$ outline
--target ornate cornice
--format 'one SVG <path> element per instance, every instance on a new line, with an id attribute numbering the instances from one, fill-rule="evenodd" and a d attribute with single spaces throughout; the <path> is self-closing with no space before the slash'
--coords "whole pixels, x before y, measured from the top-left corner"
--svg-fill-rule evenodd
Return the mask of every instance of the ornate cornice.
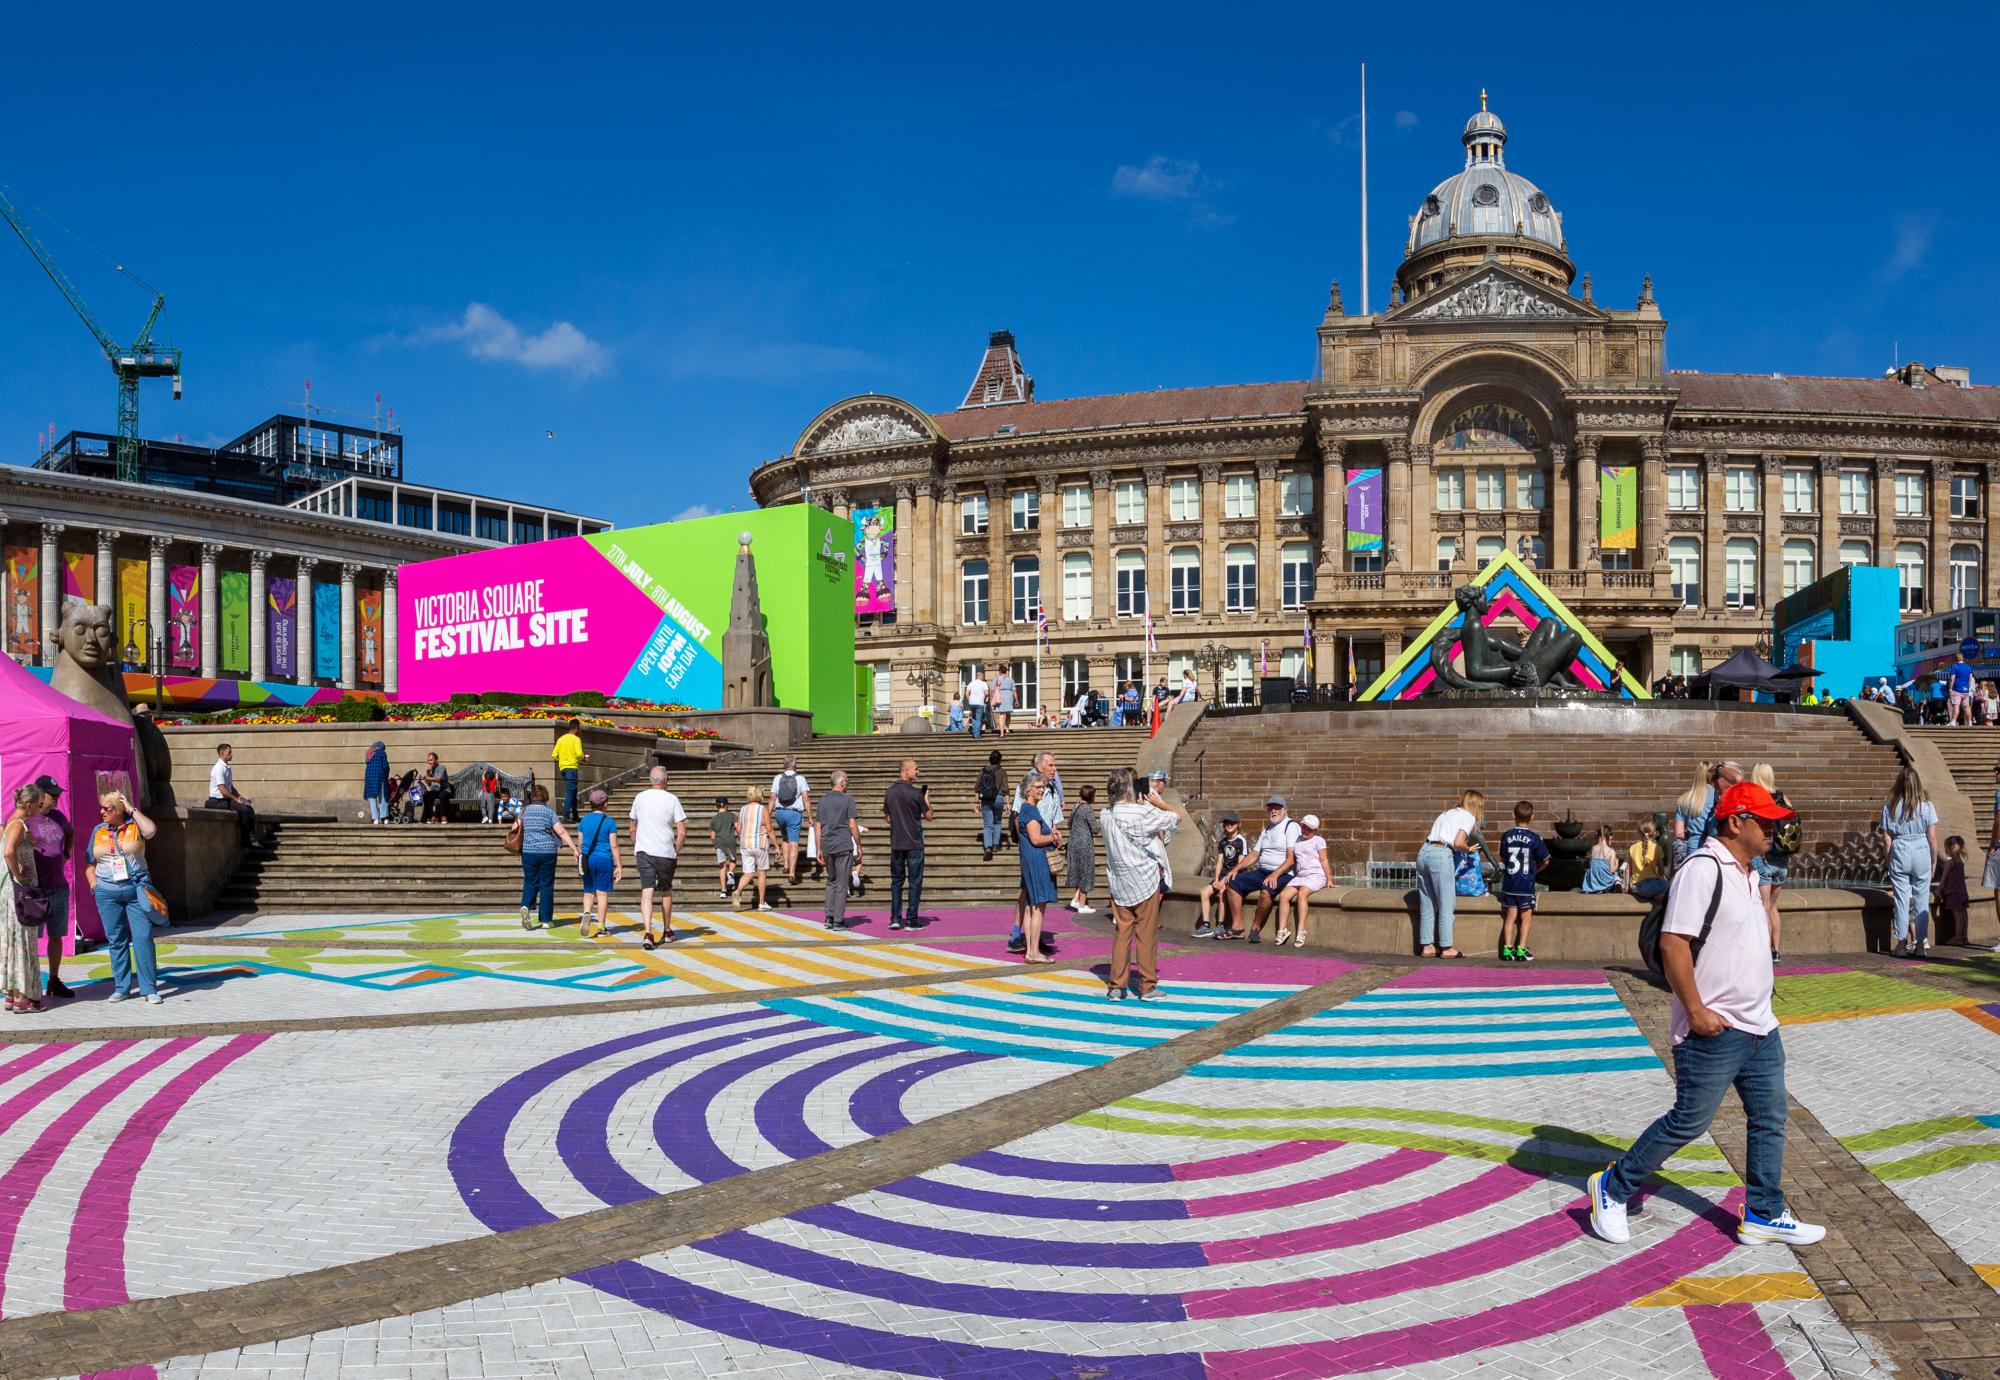
<path id="1" fill-rule="evenodd" d="M 1667 515 L 1667 527 L 1670 532 L 1679 533 L 1702 533 L 1705 529 L 1705 519 L 1703 514 L 1695 512 L 1672 512 Z"/>
<path id="2" fill-rule="evenodd" d="M 1731 513 L 1724 515 L 1724 531 L 1731 533 L 1757 534 L 1762 532 L 1762 518 L 1760 514 L 1752 513 Z"/>
<path id="3" fill-rule="evenodd" d="M 1950 523 L 1950 534 L 1954 540 L 1984 540 L 1984 524 L 1977 520 L 1957 519 Z"/>
<path id="4" fill-rule="evenodd" d="M 1813 515 L 1784 515 L 1782 519 L 1782 531 L 1788 533 L 1815 534 L 1818 530 L 1818 518 Z"/>
<path id="5" fill-rule="evenodd" d="M 1275 458 L 1265 457 L 1256 460 L 1255 465 L 1256 474 L 1260 480 L 1267 481 L 1276 479 L 1279 468 L 1279 463 Z"/>
<path id="6" fill-rule="evenodd" d="M 1163 530 L 1163 539 L 1170 541 L 1199 541 L 1203 534 L 1203 524 L 1197 521 L 1168 524 Z"/>
<path id="7" fill-rule="evenodd" d="M 1090 486 L 1096 491 L 1108 491 L 1112 483 L 1111 471 L 1107 468 L 1100 467 L 1091 469 L 1089 473 Z"/>
<path id="8" fill-rule="evenodd" d="M 1143 468 L 1143 481 L 1149 489 L 1157 489 L 1163 486 L 1166 480 L 1166 467 L 1162 465 L 1149 465 Z"/>
<path id="9" fill-rule="evenodd" d="M 1095 534 L 1089 529 L 1067 529 L 1059 532 L 1057 542 L 1059 549 L 1087 549 L 1092 546 Z"/>
<path id="10" fill-rule="evenodd" d="M 1875 524 L 1872 517 L 1857 515 L 1841 516 L 1838 521 L 1838 532 L 1844 536 L 1872 536 L 1875 531 Z"/>
<path id="11" fill-rule="evenodd" d="M 1783 466 L 1786 458 L 1785 454 L 1774 452 L 1765 452 L 1760 454 L 1759 462 L 1761 473 L 1768 476 L 1779 473 Z"/>
<path id="12" fill-rule="evenodd" d="M 1255 538 L 1258 534 L 1258 519 L 1226 519 L 1220 524 L 1219 535 L 1226 539 L 1234 539 Z"/>
<path id="13" fill-rule="evenodd" d="M 1705 473 L 1709 475 L 1714 475 L 1720 473 L 1727 463 L 1729 457 L 1727 449 L 1707 449 L 1702 452 L 1702 462 Z"/>
<path id="14" fill-rule="evenodd" d="M 1147 532 L 1144 523 L 1136 524 L 1118 524 L 1109 528 L 1111 538 L 1114 542 L 1124 544 L 1138 544 L 1146 542 Z"/>
<path id="15" fill-rule="evenodd" d="M 1899 517 L 1894 520 L 1893 529 L 1895 535 L 1900 538 L 1924 538 L 1930 534 L 1929 520 L 1922 518 L 1907 518 Z"/>
<path id="16" fill-rule="evenodd" d="M 1819 475 L 1837 475 L 1842 466 L 1843 458 L 1840 454 L 1832 452 L 1824 452 L 1817 455 L 1816 460 L 1816 467 Z"/>
<path id="17" fill-rule="evenodd" d="M 1206 462 L 1197 467 L 1201 482 L 1205 487 L 1219 484 L 1221 479 L 1222 465 L 1218 462 Z"/>
<path id="18" fill-rule="evenodd" d="M 1891 478 L 1897 473 L 1901 463 L 1897 457 L 1888 455 L 1879 455 L 1874 458 L 1874 466 L 1877 476 L 1883 478 Z"/>
<path id="19" fill-rule="evenodd" d="M 1901 429 L 1892 425 L 1857 423 L 1844 430 L 1827 430 L 1828 419 L 1802 416 L 1793 428 L 1779 429 L 1767 418 L 1755 429 L 1718 426 L 1684 427 L 1676 423 L 1670 434 L 1673 444 L 1685 447 L 1722 446 L 1737 450 L 1779 449 L 1796 452 L 1822 451 L 1875 452 L 1888 449 L 1915 454 L 1940 454 L 1967 459 L 2000 458 L 2000 434 L 1981 432 L 1977 439 Z"/>

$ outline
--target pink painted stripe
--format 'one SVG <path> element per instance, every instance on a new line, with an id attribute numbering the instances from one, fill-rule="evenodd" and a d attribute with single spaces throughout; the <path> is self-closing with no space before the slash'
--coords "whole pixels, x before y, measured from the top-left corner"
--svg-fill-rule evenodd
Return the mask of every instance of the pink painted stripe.
<path id="1" fill-rule="evenodd" d="M 1345 1143 L 1337 1141 L 1296 1141 L 1281 1143 L 1246 1152 L 1202 1160 L 1177 1163 L 1170 1166 L 1175 1180 L 1184 1182 L 1253 1173 L 1307 1160 L 1329 1152 Z"/>
<path id="2" fill-rule="evenodd" d="M 96 1047 L 82 1057 L 54 1070 L 0 1105 L 0 1132 L 7 1130 L 17 1121 L 80 1076 L 92 1070 L 130 1048 L 131 1041 L 113 1041 Z"/>
<path id="3" fill-rule="evenodd" d="M 1690 1305 L 1682 1310 L 1712 1375 L 1718 1380 L 1793 1380 L 1794 1373 L 1774 1346 L 1753 1304 Z"/>
<path id="4" fill-rule="evenodd" d="M 1734 1227 L 1742 1190 L 1735 1189 L 1717 1206 L 1653 1247 L 1614 1258 L 1614 1263 L 1594 1274 L 1533 1297 L 1509 1301 L 1479 1313 L 1338 1339 L 1206 1354 L 1207 1374 L 1215 1380 L 1286 1380 L 1303 1375 L 1328 1376 L 1411 1367 L 1439 1359 L 1552 1334 L 1597 1317 L 1721 1259 L 1735 1246 Z"/>
<path id="5" fill-rule="evenodd" d="M 1588 1199 L 1580 1199 L 1566 1208 L 1505 1231 L 1437 1253 L 1388 1266 L 1259 1286 L 1193 1291 L 1182 1294 L 1189 1319 L 1239 1317 L 1365 1302 L 1404 1292 L 1413 1292 L 1509 1268 L 1576 1241 L 1576 1220 L 1571 1214 L 1585 1208 Z"/>
<path id="6" fill-rule="evenodd" d="M 1384 985 L 1386 989 L 1457 987 L 1513 987 L 1587 985 L 1605 983 L 1603 970 L 1591 968 L 1542 968 L 1536 967 L 1506 968 L 1430 964 Z"/>
<path id="7" fill-rule="evenodd" d="M 0 1176 L 0 1304 L 4 1304 L 5 1273 L 20 1224 L 43 1181 L 76 1137 L 96 1114 L 134 1082 L 199 1042 L 196 1037 L 182 1037 L 165 1043 L 94 1086 L 62 1112 L 19 1159 Z"/>
<path id="8" fill-rule="evenodd" d="M 1501 1164 L 1458 1187 L 1351 1219 L 1288 1229 L 1249 1237 L 1203 1243 L 1204 1252 L 1212 1265 L 1274 1259 L 1385 1240 L 1473 1213 L 1545 1181 L 1542 1176 Z"/>
<path id="9" fill-rule="evenodd" d="M 1391 1182 L 1445 1159 L 1443 1152 L 1398 1149 L 1387 1155 L 1333 1174 L 1258 1190 L 1188 1199 L 1186 1205 L 1191 1218 L 1215 1217 L 1308 1203 Z"/>
<path id="10" fill-rule="evenodd" d="M 0 1082 L 5 1082 L 17 1074 L 36 1067 L 59 1054 L 73 1050 L 76 1046 L 50 1043 L 35 1047 L 25 1054 L 0 1065 Z"/>
<path id="11" fill-rule="evenodd" d="M 122 1127 L 84 1187 L 71 1227 L 66 1261 L 65 1308 L 73 1311 L 127 1302 L 124 1244 L 136 1178 L 162 1131 L 195 1093 L 226 1067 L 270 1038 L 268 1034 L 245 1034 L 229 1040 L 183 1070 L 157 1091 Z"/>

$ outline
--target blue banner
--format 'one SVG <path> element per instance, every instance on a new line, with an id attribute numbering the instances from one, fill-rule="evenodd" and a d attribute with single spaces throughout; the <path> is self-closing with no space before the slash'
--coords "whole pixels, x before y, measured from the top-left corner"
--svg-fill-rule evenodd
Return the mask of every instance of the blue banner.
<path id="1" fill-rule="evenodd" d="M 312 597 L 313 636 L 311 646 L 311 677 L 338 678 L 340 671 L 340 586 L 336 583 L 314 582 Z"/>

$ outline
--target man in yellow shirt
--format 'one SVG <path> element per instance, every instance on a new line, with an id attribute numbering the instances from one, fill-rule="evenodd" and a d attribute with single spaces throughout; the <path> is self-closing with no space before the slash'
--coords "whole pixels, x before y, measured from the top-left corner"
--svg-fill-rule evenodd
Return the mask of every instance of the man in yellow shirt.
<path id="1" fill-rule="evenodd" d="M 567 730 L 556 740 L 551 754 L 564 785 L 564 802 L 562 814 L 566 822 L 577 823 L 577 796 L 580 765 L 589 759 L 579 736 L 580 720 L 573 718 L 568 721 Z"/>

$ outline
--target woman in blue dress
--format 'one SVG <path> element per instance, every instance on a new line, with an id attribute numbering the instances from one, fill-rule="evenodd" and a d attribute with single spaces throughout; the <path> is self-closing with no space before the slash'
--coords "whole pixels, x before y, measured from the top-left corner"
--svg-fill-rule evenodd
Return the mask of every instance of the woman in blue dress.
<path id="1" fill-rule="evenodd" d="M 608 908 L 612 887 L 622 881 L 622 858 L 618 850 L 618 822 L 604 810 L 608 797 L 603 790 L 593 790 L 588 797 L 589 811 L 578 824 L 579 865 L 582 876 L 583 899 L 579 921 L 581 937 L 586 939 L 608 932 Z M 596 910 L 594 929 L 591 912 L 594 902 Z"/>
<path id="2" fill-rule="evenodd" d="M 1018 815 L 1019 856 L 1024 900 L 1023 929 L 1026 946 L 1025 963 L 1044 963 L 1054 961 L 1042 954 L 1040 938 L 1045 907 L 1057 902 L 1058 894 L 1050 863 L 1050 855 L 1056 836 L 1041 816 L 1038 805 L 1048 785 L 1040 775 L 1031 774 L 1022 785 L 1022 807 Z"/>
<path id="3" fill-rule="evenodd" d="M 1879 820 L 1894 903 L 1892 934 L 1897 957 L 1929 952 L 1929 891 L 1936 853 L 1937 812 L 1914 769 L 1905 765 L 1899 772 Z"/>

